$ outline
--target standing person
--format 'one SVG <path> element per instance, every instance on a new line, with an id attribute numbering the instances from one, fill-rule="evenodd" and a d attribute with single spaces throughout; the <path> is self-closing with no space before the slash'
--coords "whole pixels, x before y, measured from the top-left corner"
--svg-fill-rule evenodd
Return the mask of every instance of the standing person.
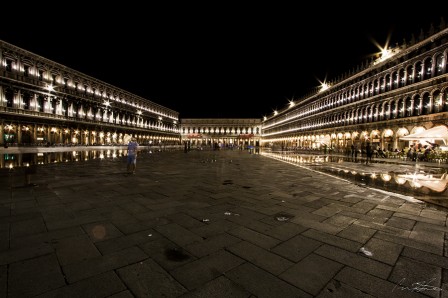
<path id="1" fill-rule="evenodd" d="M 137 151 L 139 146 L 139 145 L 134 137 L 132 137 L 128 144 L 128 148 L 127 165 L 127 172 L 130 173 L 135 174 L 136 166 Z"/>
<path id="2" fill-rule="evenodd" d="M 24 168 L 25 179 L 24 180 L 24 186 L 27 187 L 34 187 L 39 186 L 36 184 L 31 182 L 31 177 L 36 174 L 37 170 L 37 166 L 34 159 L 34 153 L 23 153 L 22 156 L 22 164 Z"/>
<path id="3" fill-rule="evenodd" d="M 372 158 L 373 152 L 370 142 L 367 142 L 366 145 L 366 166 L 368 163 L 370 159 L 370 162 L 372 162 Z"/>

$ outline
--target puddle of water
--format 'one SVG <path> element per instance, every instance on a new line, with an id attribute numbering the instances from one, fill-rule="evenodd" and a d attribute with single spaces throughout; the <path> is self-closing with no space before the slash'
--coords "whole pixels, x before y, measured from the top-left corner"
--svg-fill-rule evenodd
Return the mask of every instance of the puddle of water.
<path id="1" fill-rule="evenodd" d="M 181 262 L 186 260 L 190 258 L 190 256 L 185 253 L 181 248 L 168 248 L 170 249 L 166 249 L 164 253 L 167 259 L 173 261 L 177 262 Z"/>
<path id="2" fill-rule="evenodd" d="M 117 147 L 119 148 L 107 149 L 95 149 L 83 150 L 61 151 L 46 152 L 26 153 L 4 153 L 0 154 L 0 168 L 7 168 L 9 169 L 22 167 L 26 167 L 30 165 L 42 165 L 61 162 L 83 162 L 91 160 L 116 159 L 127 156 L 127 151 L 126 147 Z M 152 153 L 151 149 L 144 149 L 140 150 L 141 155 L 146 153 L 150 154 Z"/>
<path id="3" fill-rule="evenodd" d="M 280 222 L 285 222 L 293 218 L 295 216 L 293 215 L 285 212 L 282 212 L 278 213 L 274 215 L 274 219 Z"/>
<path id="4" fill-rule="evenodd" d="M 423 201 L 432 202 L 448 208 L 448 169 L 445 167 L 437 167 L 437 165 L 424 165 L 412 162 L 406 163 L 395 162 L 390 160 L 382 159 L 375 160 L 367 165 L 361 159 L 355 160 L 346 157 L 336 156 L 293 155 L 277 154 L 270 153 L 265 156 L 292 164 L 315 171 L 328 174 L 354 183 L 362 186 L 374 188 L 402 195 L 411 196 Z"/>

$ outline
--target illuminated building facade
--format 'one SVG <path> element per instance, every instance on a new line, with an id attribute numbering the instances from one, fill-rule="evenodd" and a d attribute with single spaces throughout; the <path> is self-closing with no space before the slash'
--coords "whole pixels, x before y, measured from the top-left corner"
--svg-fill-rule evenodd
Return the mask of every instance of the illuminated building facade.
<path id="1" fill-rule="evenodd" d="M 436 33 L 432 27 L 425 37 L 422 33 L 418 39 L 394 48 L 387 48 L 366 65 L 336 81 L 325 83 L 305 97 L 291 102 L 283 110 L 275 111 L 273 115 L 265 118 L 262 123 L 262 146 L 297 148 L 311 148 L 318 149 L 324 146 L 332 147 L 336 152 L 344 153 L 353 144 L 361 149 L 368 140 L 377 148 L 389 150 L 402 149 L 409 145 L 409 141 L 402 141 L 401 137 L 438 126 L 448 124 L 448 102 L 447 98 L 448 86 L 447 78 L 448 30 L 443 22 Z"/>
<path id="2" fill-rule="evenodd" d="M 34 145 L 102 145 L 121 144 L 125 142 L 125 136 L 135 136 L 140 144 L 160 144 L 169 145 L 180 144 L 178 112 L 172 110 L 135 95 L 57 63 L 39 56 L 0 40 L 0 144 Z"/>
<path id="3" fill-rule="evenodd" d="M 249 146 L 259 146 L 261 137 L 261 119 L 244 118 L 240 119 L 227 119 L 213 118 L 209 119 L 202 118 L 198 119 L 181 119 L 181 137 L 183 142 L 187 142 L 196 147 L 212 147 L 217 144 L 222 148 L 225 147 L 233 147 L 237 146 L 241 148 Z"/>
<path id="4" fill-rule="evenodd" d="M 35 145 L 104 145 L 125 143 L 125 136 L 135 136 L 141 144 L 177 145 L 187 143 L 194 146 L 262 146 L 318 149 L 324 145 L 343 154 L 353 143 L 361 149 L 368 140 L 375 146 L 390 151 L 408 146 L 410 142 L 401 138 L 441 125 L 448 126 L 448 84 L 447 80 L 448 32 L 445 24 L 440 24 L 438 32 L 431 28 L 426 35 L 394 48 L 387 48 L 374 59 L 340 79 L 325 83 L 305 97 L 292 100 L 288 106 L 263 119 L 220 119 L 208 118 L 179 120 L 179 113 L 101 81 L 2 41 L 0 43 L 0 144 Z"/>

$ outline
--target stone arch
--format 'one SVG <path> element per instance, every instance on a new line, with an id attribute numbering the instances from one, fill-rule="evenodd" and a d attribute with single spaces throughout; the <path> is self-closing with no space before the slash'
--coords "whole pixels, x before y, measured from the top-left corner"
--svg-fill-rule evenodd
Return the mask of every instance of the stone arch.
<path id="1" fill-rule="evenodd" d="M 431 113 L 432 111 L 432 102 L 431 97 L 429 92 L 424 92 L 422 95 L 422 105 L 421 112 L 422 110 L 422 115 L 427 115 Z"/>
<path id="2" fill-rule="evenodd" d="M 439 88 L 432 90 L 431 95 L 432 100 L 432 104 L 433 112 L 435 113 L 442 112 L 443 110 L 443 106 L 442 93 Z"/>
<path id="3" fill-rule="evenodd" d="M 421 115 L 421 108 L 422 106 L 421 97 L 419 93 L 415 93 L 412 98 L 414 107 L 413 116 L 416 116 Z"/>

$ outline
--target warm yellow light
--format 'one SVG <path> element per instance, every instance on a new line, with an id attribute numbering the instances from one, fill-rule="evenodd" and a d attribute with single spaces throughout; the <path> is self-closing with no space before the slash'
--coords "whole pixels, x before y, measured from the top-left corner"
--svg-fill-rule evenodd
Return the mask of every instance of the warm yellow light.
<path id="1" fill-rule="evenodd" d="M 330 88 L 330 85 L 325 82 L 323 82 L 321 83 L 320 92 L 322 92 Z"/>
<path id="2" fill-rule="evenodd" d="M 393 131 L 389 129 L 386 129 L 384 135 L 384 137 L 389 137 L 393 135 Z"/>
<path id="3" fill-rule="evenodd" d="M 382 180 L 387 182 L 391 180 L 392 176 L 388 174 L 387 174 L 383 173 L 385 174 L 380 174 Z"/>
<path id="4" fill-rule="evenodd" d="M 381 61 L 383 61 L 392 56 L 392 52 L 386 48 L 385 48 L 381 50 Z"/>

